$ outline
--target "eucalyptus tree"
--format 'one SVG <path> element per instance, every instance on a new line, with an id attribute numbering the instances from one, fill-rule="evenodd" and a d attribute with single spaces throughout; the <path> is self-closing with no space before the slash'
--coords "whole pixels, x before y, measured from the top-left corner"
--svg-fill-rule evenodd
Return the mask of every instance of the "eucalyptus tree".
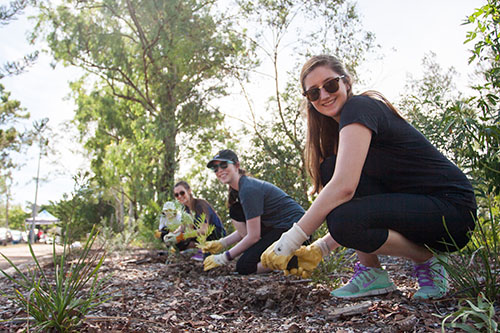
<path id="1" fill-rule="evenodd" d="M 146 205 L 150 200 L 163 201 L 171 191 L 177 166 L 176 158 L 179 152 L 178 135 L 196 136 L 223 121 L 216 109 L 207 107 L 209 101 L 224 94 L 227 80 L 239 66 L 246 66 L 250 63 L 245 44 L 230 28 L 230 22 L 214 8 L 215 0 L 115 0 L 83 1 L 63 0 L 52 6 L 50 2 L 40 4 L 40 13 L 33 37 L 46 39 L 54 60 L 84 69 L 85 75 L 74 86 L 74 96 L 78 103 L 76 120 L 85 144 L 93 159 L 93 170 L 107 184 L 127 183 L 128 196 Z"/>

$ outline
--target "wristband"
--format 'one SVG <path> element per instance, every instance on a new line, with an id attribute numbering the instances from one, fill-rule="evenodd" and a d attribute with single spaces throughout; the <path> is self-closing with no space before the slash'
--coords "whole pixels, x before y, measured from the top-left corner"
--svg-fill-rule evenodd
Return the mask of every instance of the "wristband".
<path id="1" fill-rule="evenodd" d="M 233 259 L 230 254 L 229 251 L 226 251 L 225 254 L 226 258 L 230 261 L 234 260 Z"/>

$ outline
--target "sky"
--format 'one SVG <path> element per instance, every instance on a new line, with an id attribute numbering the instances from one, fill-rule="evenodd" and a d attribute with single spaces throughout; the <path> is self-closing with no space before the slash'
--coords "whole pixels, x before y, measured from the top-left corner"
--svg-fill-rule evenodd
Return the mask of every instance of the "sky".
<path id="1" fill-rule="evenodd" d="M 423 57 L 431 51 L 435 53 L 437 61 L 445 69 L 453 67 L 461 74 L 456 86 L 463 90 L 468 84 L 468 76 L 472 71 L 472 67 L 467 65 L 472 45 L 463 44 L 467 33 L 473 26 L 462 26 L 463 21 L 474 9 L 486 4 L 485 0 L 357 0 L 357 7 L 365 30 L 373 32 L 381 48 L 377 55 L 383 55 L 383 59 L 371 59 L 360 68 L 364 83 L 358 90 L 375 89 L 381 92 L 392 101 L 396 101 L 403 91 L 408 75 L 418 78 L 422 73 L 421 62 Z M 48 136 L 56 151 L 41 157 L 40 174 L 43 179 L 39 184 L 37 204 L 44 204 L 61 199 L 63 194 L 72 192 L 74 183 L 72 177 L 78 170 L 85 169 L 89 164 L 77 142 L 77 132 L 63 125 L 72 119 L 74 114 L 74 103 L 68 98 L 70 91 L 68 82 L 79 76 L 79 70 L 60 66 L 52 67 L 50 56 L 43 53 L 33 67 L 27 72 L 20 75 L 6 78 L 0 81 L 11 94 L 11 98 L 19 100 L 31 115 L 31 119 L 21 125 L 29 127 L 33 121 L 48 117 L 50 126 L 54 131 Z M 38 147 L 32 147 L 26 152 L 14 157 L 23 165 L 14 174 L 11 204 L 25 204 L 35 200 L 35 181 L 39 152 Z M 32 50 L 26 41 L 26 33 L 31 26 L 24 16 L 6 26 L 0 26 L 0 64 L 20 58 Z M 11 0 L 0 0 L 0 5 L 7 5 Z"/>

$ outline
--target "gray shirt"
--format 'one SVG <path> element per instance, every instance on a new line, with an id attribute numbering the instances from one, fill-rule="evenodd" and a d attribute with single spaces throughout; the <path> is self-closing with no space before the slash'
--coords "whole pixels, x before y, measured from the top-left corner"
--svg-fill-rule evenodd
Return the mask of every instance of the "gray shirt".
<path id="1" fill-rule="evenodd" d="M 245 176 L 242 176 L 239 181 L 239 189 L 238 193 L 240 202 L 243 208 L 244 213 L 247 220 L 260 216 L 262 224 L 268 227 L 288 229 L 303 216 L 305 212 L 303 208 L 282 190 L 276 186 L 268 182 Z"/>

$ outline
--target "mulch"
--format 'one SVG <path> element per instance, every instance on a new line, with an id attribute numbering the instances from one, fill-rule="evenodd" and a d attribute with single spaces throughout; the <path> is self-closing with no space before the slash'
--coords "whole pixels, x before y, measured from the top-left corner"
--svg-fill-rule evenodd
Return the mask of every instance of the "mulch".
<path id="1" fill-rule="evenodd" d="M 453 297 L 432 301 L 414 301 L 411 297 L 416 290 L 417 284 L 411 276 L 411 265 L 407 261 L 381 256 L 381 261 L 398 287 L 397 291 L 386 295 L 350 300 L 331 298 L 329 286 L 294 277 L 286 277 L 279 272 L 261 275 L 240 276 L 234 273 L 234 263 L 205 273 L 202 263 L 191 260 L 189 255 L 168 255 L 164 251 L 136 249 L 122 253 L 109 253 L 100 274 L 113 274 L 105 287 L 111 298 L 91 311 L 85 318 L 78 332 L 303 332 L 441 332 L 441 318 L 435 315 L 446 315 L 455 311 L 458 305 L 458 299 Z M 26 320 L 13 320 L 13 318 L 27 318 L 26 313 L 7 297 L 0 296 L 0 318 L 8 321 L 0 322 L 0 332 L 19 332 L 26 329 Z M 0 288 L 4 293 L 12 289 L 12 283 L 2 277 L 0 281 Z M 348 272 L 333 273 L 332 278 L 340 277 L 345 283 L 350 277 Z M 54 269 L 48 264 L 43 269 L 49 271 Z"/>

